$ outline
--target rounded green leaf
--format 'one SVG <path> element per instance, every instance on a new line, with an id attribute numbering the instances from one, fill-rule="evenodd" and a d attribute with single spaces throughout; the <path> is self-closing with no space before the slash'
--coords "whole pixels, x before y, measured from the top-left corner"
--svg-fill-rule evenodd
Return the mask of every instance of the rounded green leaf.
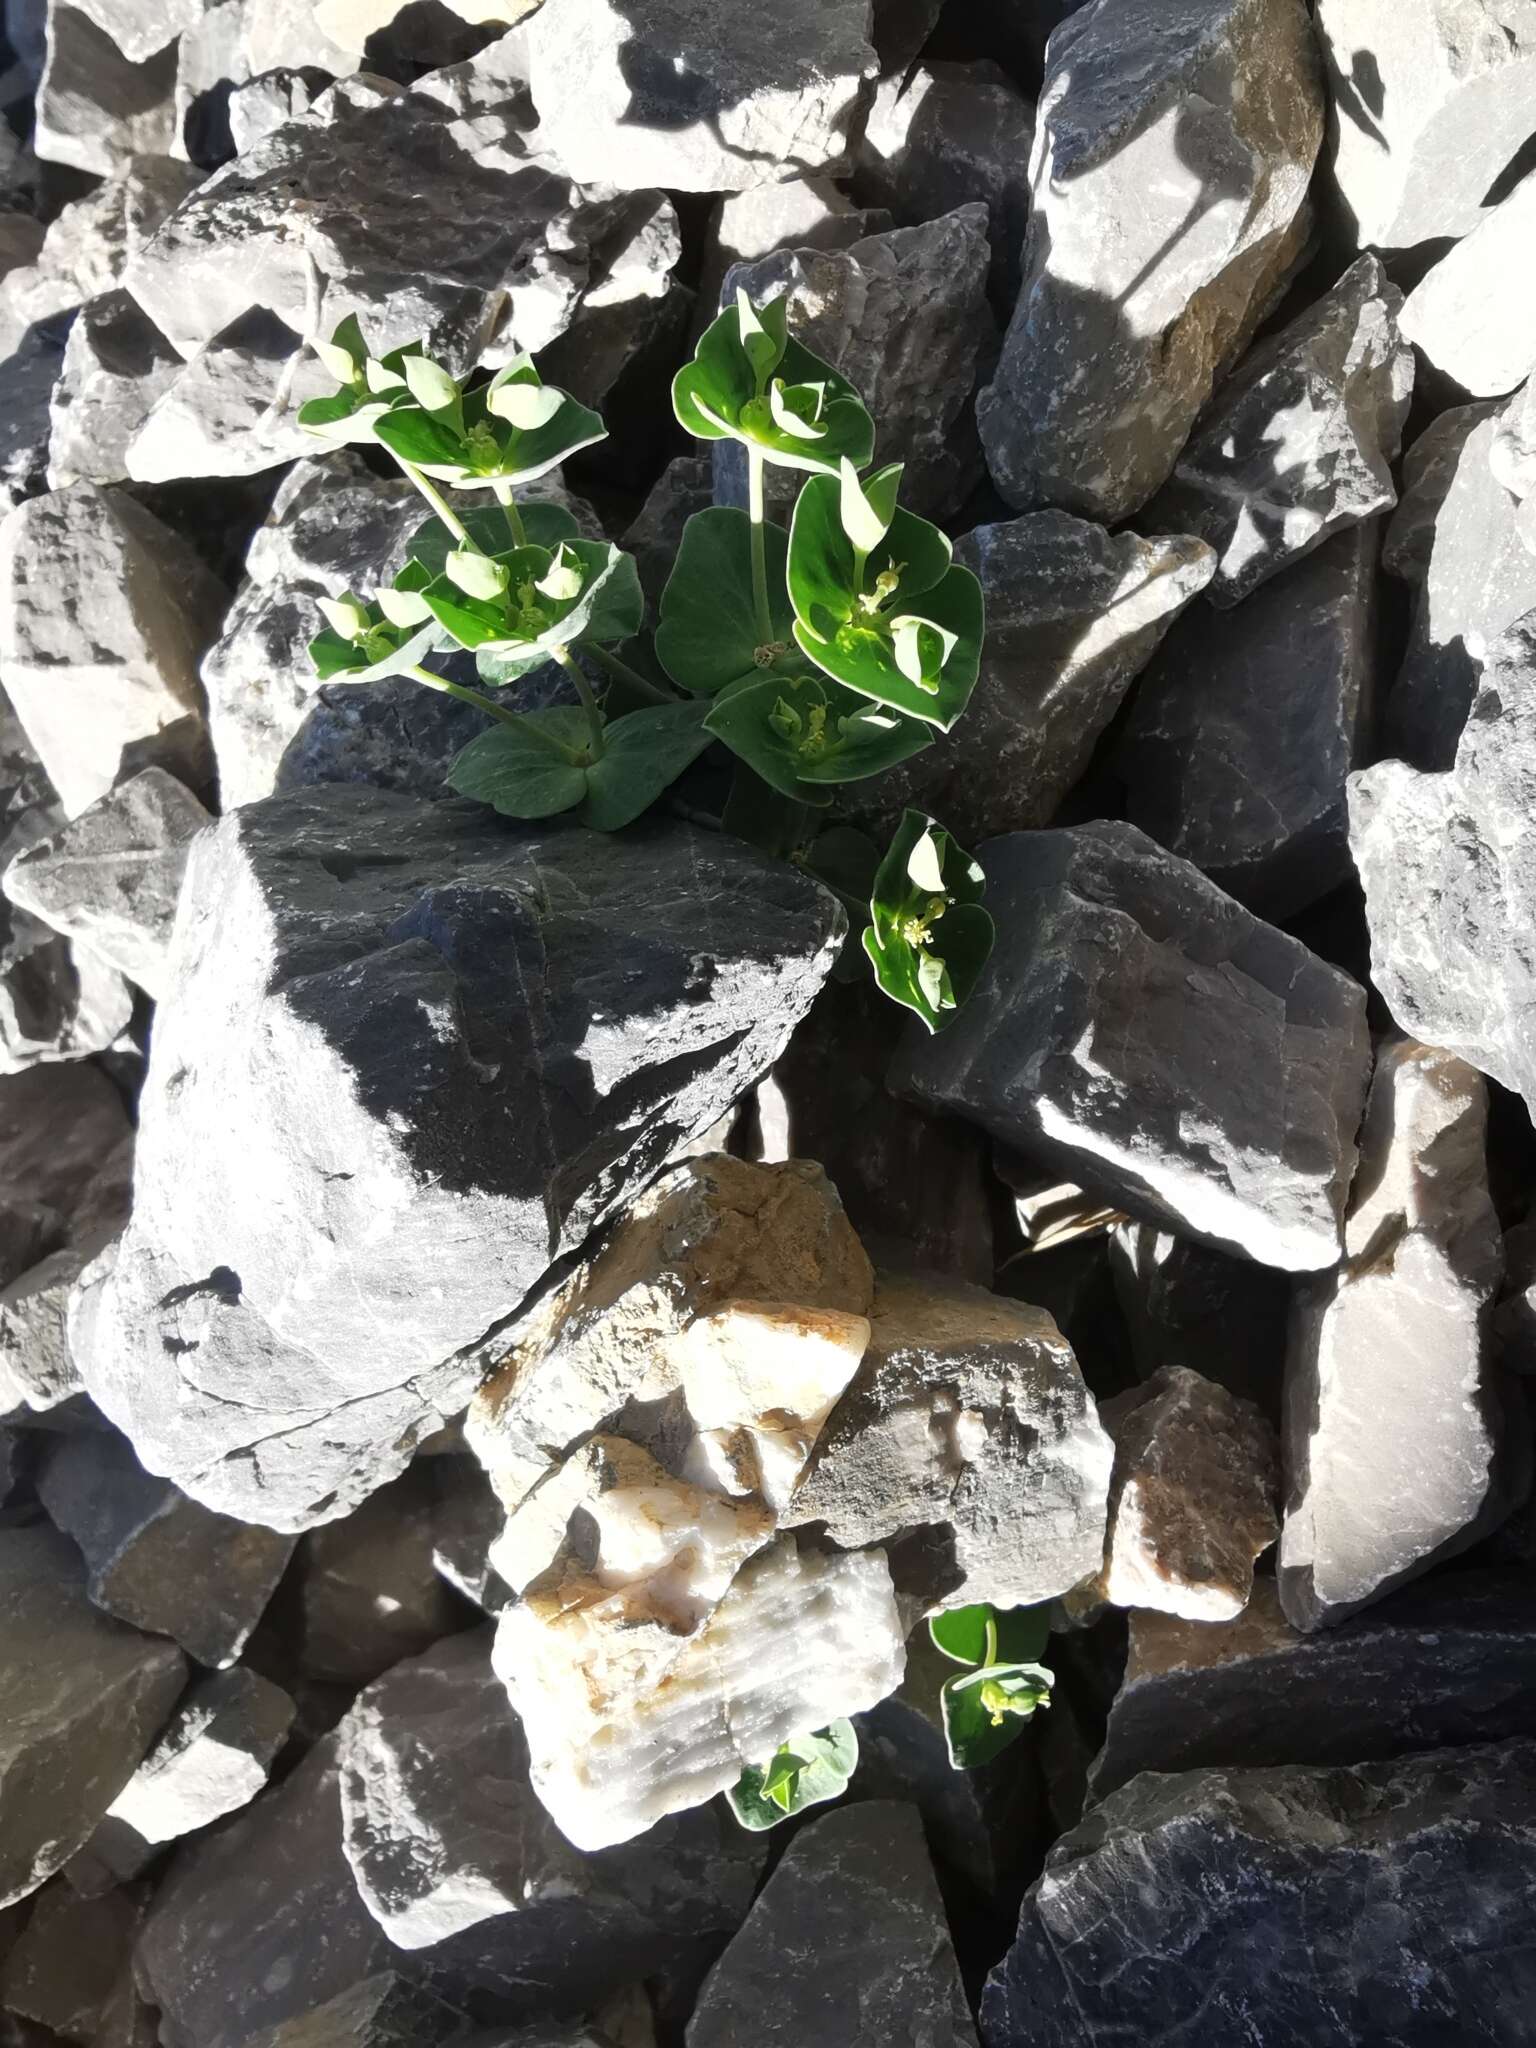
<path id="1" fill-rule="evenodd" d="M 733 1815 L 743 1827 L 753 1831 L 765 1831 L 809 1807 L 841 1796 L 858 1764 L 858 1737 L 850 1721 L 840 1720 L 813 1734 L 795 1737 L 762 1766 L 748 1767 L 726 1796 Z"/>
<path id="2" fill-rule="evenodd" d="M 655 638 L 656 655 L 673 681 L 697 695 L 712 695 L 739 678 L 763 672 L 752 585 L 750 520 L 744 511 L 714 506 L 693 515 L 686 524 L 680 549 L 660 602 L 660 621 Z M 769 602 L 774 638 L 770 645 L 783 653 L 793 648 L 792 616 L 784 583 L 788 541 L 782 529 L 769 523 L 764 530 Z"/>
<path id="3" fill-rule="evenodd" d="M 980 584 L 967 568 L 954 566 L 921 599 L 925 622 L 941 637 L 949 653 L 940 670 L 920 681 L 913 679 L 899 660 L 890 620 L 879 614 L 855 614 L 826 634 L 808 626 L 802 617 L 796 618 L 795 639 L 802 650 L 822 671 L 859 693 L 948 732 L 965 708 L 978 675 L 984 628 L 984 607 Z"/>
<path id="4" fill-rule="evenodd" d="M 936 822 L 919 811 L 906 810 L 876 875 L 870 902 L 870 922 L 862 941 L 882 991 L 918 1016 L 931 1032 L 942 1027 L 968 996 L 989 957 L 995 935 L 991 918 L 979 904 L 985 886 L 981 868 Z"/>
<path id="5" fill-rule="evenodd" d="M 788 338 L 771 374 L 757 365 L 744 342 L 738 307 L 734 304 L 719 315 L 699 340 L 694 360 L 677 373 L 673 386 L 674 412 L 686 430 L 706 440 L 733 438 L 759 449 L 770 462 L 787 467 L 836 475 L 844 457 L 862 469 L 874 453 L 874 425 L 852 385 L 798 342 Z M 754 341 L 757 357 L 766 362 L 766 351 Z M 765 324 L 772 309 L 765 308 L 760 317 Z"/>
<path id="6" fill-rule="evenodd" d="M 485 802 L 504 816 L 528 820 L 572 810 L 587 794 L 588 768 L 569 757 L 584 750 L 587 734 L 585 717 L 579 710 L 564 706 L 527 714 L 517 727 L 498 723 L 469 743 L 454 760 L 448 774 L 449 785 L 459 794 Z"/>
<path id="7" fill-rule="evenodd" d="M 457 483 L 468 473 L 464 436 L 448 423 L 412 406 L 397 406 L 381 413 L 374 426 L 375 437 L 397 458 L 438 479 Z"/>
<path id="8" fill-rule="evenodd" d="M 610 832 L 622 829 L 647 809 L 710 744 L 711 735 L 703 727 L 707 705 L 699 700 L 633 710 L 604 728 L 604 754 L 587 769 L 587 797 L 581 811 L 581 821 L 598 830 Z"/>

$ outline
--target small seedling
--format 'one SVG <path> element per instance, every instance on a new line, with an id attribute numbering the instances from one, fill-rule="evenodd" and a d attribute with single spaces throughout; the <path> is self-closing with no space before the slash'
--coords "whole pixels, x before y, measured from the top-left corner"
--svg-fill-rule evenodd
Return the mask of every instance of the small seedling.
<path id="1" fill-rule="evenodd" d="M 858 1738 L 850 1721 L 841 1718 L 823 1729 L 783 1744 L 765 1766 L 745 1768 L 736 1786 L 727 1793 L 727 1801 L 738 1823 L 752 1831 L 766 1831 L 810 1806 L 839 1798 L 850 1780 L 858 1763 Z"/>
<path id="2" fill-rule="evenodd" d="M 1050 1611 L 1044 1605 L 1002 1610 L 983 1604 L 952 1609 L 930 1617 L 929 1630 L 936 1647 L 966 1670 L 949 1679 L 941 1689 L 940 1702 L 951 1765 L 957 1769 L 975 1769 L 992 1760 L 1015 1740 L 1038 1708 L 1048 1706 L 1055 1675 L 1038 1661 L 1047 1644 Z"/>

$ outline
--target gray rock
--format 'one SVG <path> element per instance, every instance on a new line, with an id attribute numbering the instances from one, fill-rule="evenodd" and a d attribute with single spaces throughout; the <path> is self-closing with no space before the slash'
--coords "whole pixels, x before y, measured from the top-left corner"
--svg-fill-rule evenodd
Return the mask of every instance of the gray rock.
<path id="1" fill-rule="evenodd" d="M 882 75 L 905 70 L 917 56 L 936 25 L 942 10 L 943 0 L 874 0 L 873 37 Z"/>
<path id="2" fill-rule="evenodd" d="M 855 804 L 877 806 L 880 823 L 893 823 L 905 804 L 932 811 L 969 847 L 989 834 L 1046 824 L 1087 768 L 1096 744 L 1164 635 L 1210 579 L 1216 558 L 1205 543 L 1191 539 L 1116 534 L 1062 512 L 1042 512 L 975 529 L 958 541 L 954 558 L 975 572 L 984 586 L 987 625 L 980 675 L 963 720 L 954 733 L 867 787 L 868 799 L 853 791 Z"/>
<path id="3" fill-rule="evenodd" d="M 403 1467 L 415 1442 L 468 1396 L 480 1368 L 453 1355 L 512 1313 L 560 1250 L 571 1248 L 769 1067 L 827 972 L 845 922 L 833 898 L 737 841 L 657 822 L 613 860 L 611 840 L 563 825 L 514 834 L 479 807 L 424 804 L 385 792 L 331 785 L 244 807 L 194 845 L 143 1106 L 134 1219 L 80 1362 L 94 1399 L 196 1499 L 292 1530 L 335 1517 Z M 212 1139 L 234 1127 L 260 1148 L 261 1165 Z M 450 1245 L 462 1248 L 462 1271 L 444 1266 Z"/>
<path id="4" fill-rule="evenodd" d="M 886 1273 L 877 1281 L 869 1351 L 822 1434 L 784 1520 L 792 1524 L 822 1523 L 834 1542 L 851 1549 L 920 1529 L 934 1531 L 942 1557 L 940 1582 L 923 1586 L 926 1607 L 984 1602 L 1003 1607 L 1034 1604 L 1066 1591 L 1100 1564 L 1112 1451 L 1070 1348 L 1047 1314 L 957 1282 Z"/>
<path id="5" fill-rule="evenodd" d="M 736 263 L 749 263 L 783 250 L 846 248 L 874 234 L 886 232 L 896 224 L 887 208 L 858 208 L 827 175 L 811 174 L 723 194 L 711 213 L 694 323 L 701 329 L 714 317 L 727 271 Z"/>
<path id="6" fill-rule="evenodd" d="M 1536 73 L 1536 33 L 1524 10 L 1497 0 L 1447 7 L 1438 0 L 1318 0 L 1317 23 L 1335 112 L 1330 139 L 1332 177 L 1346 218 L 1353 226 L 1357 246 L 1389 256 L 1436 239 L 1462 237 L 1479 225 L 1490 191 L 1529 138 L 1531 94 Z"/>
<path id="7" fill-rule="evenodd" d="M 178 781 L 159 767 L 149 767 L 113 788 L 60 830 L 24 849 L 5 870 L 0 883 L 10 901 L 109 963 L 157 1000 L 165 991 L 171 932 L 191 842 L 210 821 L 204 806 Z"/>
<path id="8" fill-rule="evenodd" d="M 470 2044 L 465 2015 L 424 1986 L 416 1985 L 384 1968 L 317 2007 L 283 2020 L 241 2040 L 238 2048 L 443 2048 L 448 2042 Z"/>
<path id="9" fill-rule="evenodd" d="M 227 115 L 232 144 L 236 154 L 240 156 L 290 121 L 308 113 L 332 79 L 323 69 L 307 65 L 276 67 L 235 85 L 229 96 Z"/>
<path id="10" fill-rule="evenodd" d="M 405 676 L 369 684 L 334 683 L 318 687 L 302 723 L 289 741 L 278 766 L 275 785 L 277 793 L 329 783 L 355 783 L 431 800 L 451 795 L 446 776 L 457 754 L 492 723 L 487 713 Z M 502 701 L 527 709 L 528 684 Z"/>
<path id="11" fill-rule="evenodd" d="M 854 161 L 855 185 L 864 201 L 889 208 L 899 225 L 913 226 L 978 198 L 987 203 L 992 251 L 990 282 L 995 305 L 1010 309 L 1020 288 L 1022 253 L 1029 212 L 1029 167 L 1034 137 L 1034 110 L 999 66 L 986 60 L 967 64 L 935 61 L 897 70 L 881 79 L 869 110 Z"/>
<path id="12" fill-rule="evenodd" d="M 129 1444 L 114 1432 L 89 1431 L 67 1437 L 55 1447 L 36 1484 L 50 1519 L 78 1544 L 87 1564 L 89 1598 L 106 1613 L 174 1640 L 204 1665 L 223 1666 L 234 1661 L 264 1610 L 293 1550 L 293 1539 L 213 1513 L 140 1467 Z"/>
<path id="13" fill-rule="evenodd" d="M 83 0 L 79 10 L 88 16 L 113 42 L 125 57 L 136 63 L 150 57 L 195 25 L 204 10 L 204 0 Z"/>
<path id="14" fill-rule="evenodd" d="M 1218 392 L 1179 456 L 1170 481 L 1148 510 L 1149 521 L 1168 531 L 1198 535 L 1216 547 L 1219 563 L 1208 593 L 1215 605 L 1234 606 L 1268 579 L 1336 533 L 1396 504 L 1392 472 L 1413 390 L 1414 355 L 1397 328 L 1403 295 L 1369 254 L 1283 330 L 1253 350 Z"/>
<path id="15" fill-rule="evenodd" d="M 104 1190 L 99 1180 L 132 1132 L 121 1096 L 101 1066 L 81 1063 L 34 1068 L 22 1074 L 0 1078 L 0 1186 L 25 1189 L 65 1233 L 92 1228 L 102 1207 L 115 1205 L 116 1187 Z"/>
<path id="16" fill-rule="evenodd" d="M 121 1890 L 91 1899 L 81 1898 L 64 1882 L 56 1882 L 39 1894 L 20 1937 L 0 1971 L 0 2006 L 51 2031 L 48 2037 L 60 2036 L 88 2047 L 98 2039 L 105 2008 L 129 1962 L 145 1901 L 139 1892 Z"/>
<path id="17" fill-rule="evenodd" d="M 651 489 L 640 510 L 622 536 L 621 546 L 636 559 L 638 572 L 651 615 L 655 616 L 663 589 L 671 573 L 688 518 L 714 503 L 712 458 L 707 454 L 673 457 Z"/>
<path id="18" fill-rule="evenodd" d="M 1266 2048 L 1340 2048 L 1448 2040 L 1496 2044 L 1520 2038 L 1529 1994 L 1526 1944 L 1528 1876 L 1536 1818 L 1536 1746 L 1525 1740 L 1500 1748 L 1475 1748 L 1337 1768 L 1213 1769 L 1140 1777 L 1111 1796 L 1051 1850 L 1043 1877 L 1026 1897 L 1017 1944 L 989 1978 L 980 2018 L 990 2048 L 1098 2048 L 1124 2035 L 1127 1971 L 1134 1972 L 1139 2024 L 1169 2041 L 1262 2039 Z"/>
<path id="19" fill-rule="evenodd" d="M 127 449 L 180 365 L 180 359 L 126 291 L 117 289 L 88 301 L 71 327 L 58 380 L 51 394 L 48 487 L 56 491 L 82 478 L 99 483 L 119 482 L 128 476 Z"/>
<path id="20" fill-rule="evenodd" d="M 78 1557 L 66 1539 L 42 1526 L 0 1530 L 0 1845 L 0 1903 L 8 1904 L 36 1889 L 80 1847 L 134 1770 L 182 1689 L 187 1666 L 179 1650 L 163 1639 L 148 1637 L 98 1613 L 85 1597 Z"/>
<path id="21" fill-rule="evenodd" d="M 747 9 L 721 10 L 698 0 L 569 0 L 554 16 L 537 12 L 526 27 L 530 85 L 540 118 L 538 146 L 574 180 L 695 191 L 730 190 L 827 167 L 841 158 L 863 84 L 877 69 L 867 0 L 792 0 L 773 17 Z"/>
<path id="22" fill-rule="evenodd" d="M 1306 1636 L 1287 1625 L 1273 1580 L 1258 1579 L 1248 1609 L 1232 1622 L 1214 1624 L 1143 1612 L 1131 1617 L 1129 1661 L 1090 1780 L 1094 1796 L 1102 1799 L 1142 1771 L 1185 1771 L 1198 1766 L 1373 1762 L 1414 1751 L 1527 1735 L 1536 1703 L 1536 1634 L 1527 1582 L 1519 1572 L 1462 1571 L 1410 1586 L 1337 1628 Z"/>
<path id="23" fill-rule="evenodd" d="M 1282 1274 L 1143 1223 L 1127 1222 L 1112 1232 L 1109 1257 L 1114 1286 L 1139 1372 L 1146 1379 L 1165 1368 L 1190 1368 L 1260 1408 L 1271 1420 L 1278 1422 L 1291 1282 Z"/>
<path id="24" fill-rule="evenodd" d="M 1274 302 L 1307 240 L 1305 194 L 1324 128 L 1320 69 L 1306 9 L 1296 0 L 1095 0 L 1056 30 L 1040 105 L 1031 171 L 1033 209 L 1024 260 L 1025 280 L 993 384 L 982 393 L 977 410 L 989 469 L 1002 496 L 1021 510 L 1057 506 L 1114 524 L 1135 510 L 1161 485 L 1219 376 L 1235 361 Z"/>
<path id="25" fill-rule="evenodd" d="M 1530 339 L 1536 308 L 1523 255 L 1536 228 L 1536 174 L 1527 177 L 1429 270 L 1410 295 L 1402 311 L 1402 333 L 1433 366 L 1474 397 L 1498 397 L 1521 385 L 1536 367 L 1536 346 Z"/>
<path id="26" fill-rule="evenodd" d="M 88 15 L 61 0 L 49 0 L 47 59 L 38 92 L 32 146 L 39 159 L 108 177 L 140 155 L 169 154 L 174 134 L 175 49 L 168 46 L 141 63 L 130 61 Z"/>
<path id="27" fill-rule="evenodd" d="M 925 517 L 943 519 L 957 509 L 981 475 L 981 457 L 971 411 L 971 397 L 989 359 L 996 335 L 985 294 L 990 255 L 986 209 L 975 202 L 919 226 L 873 235 L 843 250 L 785 251 L 728 271 L 723 297 L 743 287 L 757 302 L 788 293 L 791 332 L 853 382 L 878 425 L 879 459 L 905 463 L 901 502 Z M 716 444 L 715 479 L 721 499 L 745 503 L 745 459 L 738 443 Z M 796 486 L 777 471 L 769 505 L 792 502 Z"/>
<path id="28" fill-rule="evenodd" d="M 63 347 L 56 331 L 41 327 L 26 330 L 15 349 L 0 364 L 0 507 L 1 515 L 46 490 L 51 428 L 50 401 L 63 364 Z"/>
<path id="29" fill-rule="evenodd" d="M 1536 851 L 1531 825 L 1536 780 L 1536 619 L 1525 619 L 1487 653 L 1474 705 L 1447 773 L 1427 773 L 1390 759 L 1349 778 L 1351 848 L 1365 889 L 1373 977 L 1398 1025 L 1427 1044 L 1446 1047 L 1536 1106 L 1536 1035 L 1533 1024 L 1530 870 Z"/>
<path id="30" fill-rule="evenodd" d="M 705 1983 L 686 2037 L 690 2048 L 865 2048 L 882 2048 L 903 2034 L 936 2048 L 973 2048 L 975 2036 L 917 1809 L 893 1802 L 870 1802 L 847 1807 L 812 1822 L 795 1837 L 749 1917 Z"/>
<path id="31" fill-rule="evenodd" d="M 1482 1077 L 1454 1055 L 1398 1040 L 1379 1054 L 1362 1130 L 1360 1171 L 1346 1222 L 1346 1261 L 1335 1274 L 1299 1289 L 1293 1319 L 1285 1389 L 1286 1509 L 1278 1562 L 1279 1593 L 1289 1620 L 1308 1631 L 1342 1619 L 1497 1525 L 1521 1499 L 1530 1471 L 1511 1472 L 1509 1434 L 1498 1378 L 1485 1344 L 1486 1317 L 1502 1272 L 1502 1240 L 1486 1177 L 1487 1093 Z"/>
<path id="32" fill-rule="evenodd" d="M 163 482 L 185 477 L 253 475 L 314 453 L 315 439 L 298 424 L 298 410 L 307 400 L 334 392 L 335 382 L 286 321 L 260 306 L 238 315 L 163 383 L 125 451 L 126 473 L 138 482 Z"/>
<path id="33" fill-rule="evenodd" d="M 1380 521 L 1371 521 L 1338 534 L 1226 615 L 1197 607 L 1174 627 L 1140 682 L 1116 750 L 1116 766 L 1126 785 L 1125 811 L 1130 820 L 1258 914 L 1280 918 L 1304 908 L 1349 879 L 1347 777 L 1366 755 L 1372 729 L 1377 642 L 1376 569 Z"/>
<path id="34" fill-rule="evenodd" d="M 497 1613 L 511 1595 L 489 1560 L 491 1547 L 503 1530 L 507 1513 L 478 1460 L 471 1455 L 447 1454 L 425 1461 L 432 1491 L 431 1534 L 433 1564 L 440 1576 L 459 1593 L 488 1613 Z"/>
<path id="35" fill-rule="evenodd" d="M 139 1876 L 170 1842 L 194 1833 L 246 1805 L 261 1792 L 294 1720 L 294 1703 L 282 1689 L 254 1672 L 238 1666 L 203 1676 L 190 1687 L 161 1734 L 84 1845 L 65 1868 L 70 1887 L 84 1895 L 104 1893 Z"/>
<path id="36" fill-rule="evenodd" d="M 67 1241 L 56 1245 L 58 1217 L 53 1210 L 36 1249 L 40 1256 L 0 1290 L 0 1416 L 8 1412 L 27 1421 L 47 1417 L 73 1403 L 68 1415 L 78 1415 L 84 1390 L 69 1343 L 68 1319 L 74 1292 L 86 1268 L 105 1251 L 127 1223 L 131 1203 L 132 1139 L 126 1135 L 105 1159 L 80 1208 L 63 1223 Z"/>
<path id="37" fill-rule="evenodd" d="M 1350 979 L 1247 911 L 1130 825 L 1095 825 L 994 839 L 979 850 L 999 939 L 989 968 L 953 1024 L 924 1046 L 910 1038 L 895 1078 L 921 1100 L 957 1111 L 1073 1180 L 1090 1184 L 1128 1211 L 1287 1270 L 1315 1269 L 1335 1262 L 1368 1063 L 1363 991 Z"/>
<path id="38" fill-rule="evenodd" d="M 1428 574 L 1440 510 L 1452 486 L 1467 439 L 1498 407 L 1490 401 L 1449 408 L 1436 416 L 1403 454 L 1398 503 L 1387 524 L 1382 549 L 1382 566 L 1389 574 L 1411 584 L 1420 585 Z"/>

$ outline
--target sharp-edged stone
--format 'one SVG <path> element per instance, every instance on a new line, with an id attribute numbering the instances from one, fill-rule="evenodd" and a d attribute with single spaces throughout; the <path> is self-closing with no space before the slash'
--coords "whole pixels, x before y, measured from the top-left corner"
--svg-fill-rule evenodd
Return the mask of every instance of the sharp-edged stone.
<path id="1" fill-rule="evenodd" d="M 116 483 L 128 477 L 127 450 L 155 403 L 180 367 L 180 359 L 126 291 L 118 288 L 87 301 L 69 331 L 59 377 L 51 395 L 48 487 L 57 491 L 82 478 L 98 483 Z"/>
<path id="2" fill-rule="evenodd" d="M 0 1971 L 0 2007 L 49 2030 L 49 2039 L 59 2036 L 88 2048 L 99 2040 L 106 2006 L 129 1963 L 145 1902 L 142 1891 L 121 1889 L 89 1900 L 81 1897 L 66 1884 L 57 1880 L 38 1896 L 19 1939 Z"/>
<path id="3" fill-rule="evenodd" d="M 1402 333 L 1436 369 L 1473 397 L 1497 397 L 1516 389 L 1536 368 L 1536 344 L 1530 337 L 1536 322 L 1536 305 L 1524 256 L 1536 231 L 1536 173 L 1528 176 L 1435 264 L 1412 291 L 1402 311 Z"/>
<path id="4" fill-rule="evenodd" d="M 125 167 L 136 156 L 169 154 L 175 131 L 174 94 L 177 53 L 169 46 L 138 63 L 129 60 L 89 15 L 60 0 L 49 0 L 47 62 L 39 85 L 32 145 L 39 159 L 107 177 Z"/>
<path id="5" fill-rule="evenodd" d="M 1429 571 L 1440 512 L 1455 479 L 1465 444 L 1472 432 L 1499 407 L 1491 401 L 1452 407 L 1437 415 L 1404 452 L 1398 503 L 1387 524 L 1382 550 L 1382 567 L 1390 574 L 1412 585 L 1421 585 Z"/>
<path id="6" fill-rule="evenodd" d="M 1164 1368 L 1189 1368 L 1253 1404 L 1278 1423 L 1291 1283 L 1286 1275 L 1144 1223 L 1126 1222 L 1112 1233 L 1109 1258 L 1115 1289 L 1140 1375 L 1147 1380 Z"/>

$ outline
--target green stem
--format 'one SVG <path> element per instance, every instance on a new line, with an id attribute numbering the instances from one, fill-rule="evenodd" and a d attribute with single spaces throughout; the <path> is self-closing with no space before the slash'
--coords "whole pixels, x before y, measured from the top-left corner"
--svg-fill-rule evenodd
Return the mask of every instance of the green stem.
<path id="1" fill-rule="evenodd" d="M 513 485 L 498 481 L 491 486 L 504 513 L 514 546 L 520 548 L 527 545 L 527 536 L 515 498 Z"/>
<path id="2" fill-rule="evenodd" d="M 986 1667 L 990 1667 L 998 1662 L 998 1638 L 996 1618 L 990 1615 L 985 1625 L 985 1650 L 984 1663 Z"/>
<path id="3" fill-rule="evenodd" d="M 458 541 L 461 547 L 476 553 L 484 552 L 473 539 L 465 525 L 435 486 L 415 465 L 398 456 L 396 460 L 407 478 L 425 499 L 448 530 Z"/>
<path id="4" fill-rule="evenodd" d="M 759 645 L 768 646 L 773 642 L 773 628 L 768 591 L 765 532 L 764 456 L 758 448 L 748 443 L 748 479 L 752 586 Z"/>
<path id="5" fill-rule="evenodd" d="M 603 715 L 591 686 L 578 664 L 564 646 L 552 649 L 554 657 L 571 677 L 587 718 L 590 735 L 589 755 L 594 762 L 603 756 L 605 749 L 603 734 Z"/>
<path id="6" fill-rule="evenodd" d="M 405 671 L 416 680 L 474 706 L 504 725 L 528 730 L 536 735 L 541 745 L 553 748 L 574 765 L 582 765 L 580 752 L 557 741 L 544 729 L 525 716 L 502 707 L 480 692 L 439 675 L 418 664 Z"/>
<path id="7" fill-rule="evenodd" d="M 581 652 L 589 656 L 609 675 L 656 704 L 670 704 L 681 701 L 646 678 L 628 664 L 602 647 L 584 640 L 579 640 L 575 643 Z"/>

